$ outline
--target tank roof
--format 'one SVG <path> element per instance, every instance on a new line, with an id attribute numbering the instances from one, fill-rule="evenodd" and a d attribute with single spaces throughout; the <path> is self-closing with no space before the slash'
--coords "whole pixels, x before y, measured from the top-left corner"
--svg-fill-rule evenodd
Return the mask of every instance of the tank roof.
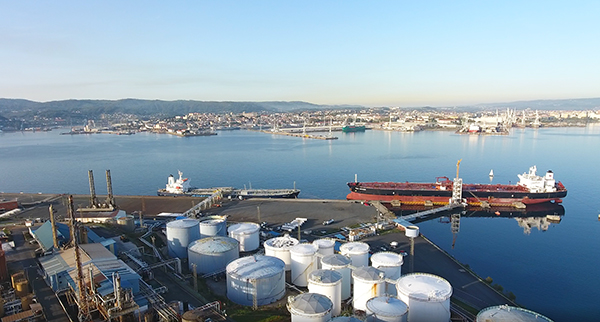
<path id="1" fill-rule="evenodd" d="M 270 256 L 255 255 L 253 256 L 249 256 L 237 259 L 228 264 L 226 268 L 227 273 L 241 278 L 250 279 L 255 279 L 266 278 L 280 273 L 285 270 L 285 264 L 282 259 Z"/>
<path id="2" fill-rule="evenodd" d="M 376 263 L 385 266 L 399 266 L 403 264 L 403 256 L 399 254 L 392 252 L 380 252 L 373 254 L 371 257 L 371 261 L 374 265 Z"/>
<path id="3" fill-rule="evenodd" d="M 407 314 L 408 310 L 408 305 L 396 297 L 386 296 L 372 298 L 367 301 L 366 305 L 367 309 L 379 316 L 391 317 L 400 316 Z"/>
<path id="4" fill-rule="evenodd" d="M 318 239 L 313 241 L 313 244 L 320 248 L 325 248 L 334 247 L 335 243 L 335 240 L 331 239 L 323 238 L 325 239 Z"/>
<path id="5" fill-rule="evenodd" d="M 209 237 L 197 240 L 191 243 L 188 247 L 188 251 L 198 253 L 223 253 L 235 249 L 239 249 L 239 243 L 236 239 L 228 237 L 220 236 L 213 237 Z"/>
<path id="6" fill-rule="evenodd" d="M 289 306 L 295 310 L 301 313 L 308 314 L 318 314 L 325 313 L 331 310 L 333 306 L 332 302 L 327 296 L 315 293 L 304 293 L 298 295 L 294 297 L 289 297 L 288 302 Z"/>
<path id="7" fill-rule="evenodd" d="M 356 279 L 357 278 L 362 280 L 371 281 L 378 281 L 384 278 L 386 274 L 382 271 L 376 268 L 370 266 L 366 266 L 364 267 L 360 267 L 352 271 L 352 277 Z"/>
<path id="8" fill-rule="evenodd" d="M 298 244 L 293 246 L 290 250 L 291 253 L 295 254 L 308 255 L 313 254 L 317 252 L 318 248 L 317 246 L 309 243 L 301 243 L 303 244 Z"/>
<path id="9" fill-rule="evenodd" d="M 244 223 L 239 223 L 231 225 L 228 229 L 229 232 L 236 234 L 251 234 L 256 232 L 259 231 L 260 227 L 258 224 L 249 222 L 242 222 Z"/>
<path id="10" fill-rule="evenodd" d="M 214 218 L 216 219 L 209 219 L 201 221 L 200 222 L 199 224 L 202 225 L 212 225 L 222 223 L 226 220 L 222 218 L 220 219 Z"/>
<path id="11" fill-rule="evenodd" d="M 552 322 L 552 320 L 542 315 L 532 311 L 521 308 L 504 305 L 500 305 L 486 308 L 479 312 L 477 316 L 476 321 L 481 322 L 500 322 L 507 321 L 524 322 L 545 321 Z"/>
<path id="12" fill-rule="evenodd" d="M 336 267 L 341 267 L 349 265 L 351 263 L 351 259 L 343 255 L 339 254 L 334 254 L 330 255 L 327 255 L 321 258 L 321 263 L 331 266 Z"/>
<path id="13" fill-rule="evenodd" d="M 275 248 L 288 249 L 294 246 L 295 245 L 300 244 L 298 240 L 286 234 L 286 235 L 269 239 L 264 242 L 265 247 L 271 247 Z"/>
<path id="14" fill-rule="evenodd" d="M 342 244 L 340 247 L 340 251 L 343 252 L 351 254 L 359 254 L 368 253 L 368 252 L 370 248 L 368 244 L 363 242 L 347 242 L 349 243 Z"/>
<path id="15" fill-rule="evenodd" d="M 189 219 L 183 219 L 171 221 L 166 224 L 167 229 L 168 228 L 174 228 L 176 229 L 183 228 L 187 229 L 198 225 L 199 221 L 195 219 L 191 219 L 187 218 Z"/>
<path id="16" fill-rule="evenodd" d="M 402 276 L 397 282 L 397 288 L 398 292 L 402 293 L 413 299 L 424 301 L 443 301 L 448 299 L 452 294 L 452 287 L 448 281 L 436 275 L 424 273 L 413 273 Z"/>
<path id="17" fill-rule="evenodd" d="M 324 284 L 334 284 L 342 280 L 342 274 L 337 271 L 333 270 L 319 269 L 311 272 L 308 277 L 310 281 L 311 281 Z"/>

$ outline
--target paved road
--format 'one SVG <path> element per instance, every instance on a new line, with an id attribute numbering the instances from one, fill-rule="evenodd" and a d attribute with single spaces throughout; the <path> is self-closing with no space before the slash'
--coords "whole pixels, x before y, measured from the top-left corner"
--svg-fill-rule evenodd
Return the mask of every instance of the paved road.
<path id="1" fill-rule="evenodd" d="M 38 267 L 34 252 L 37 244 L 32 245 L 26 242 L 23 235 L 26 231 L 25 227 L 13 227 L 13 236 L 16 248 L 15 250 L 7 254 L 8 265 L 12 271 L 25 270 L 30 284 L 39 303 L 42 305 L 46 319 L 46 321 L 57 322 L 68 322 L 70 320 L 64 311 L 53 291 L 46 283 L 42 276 L 38 274 Z"/>

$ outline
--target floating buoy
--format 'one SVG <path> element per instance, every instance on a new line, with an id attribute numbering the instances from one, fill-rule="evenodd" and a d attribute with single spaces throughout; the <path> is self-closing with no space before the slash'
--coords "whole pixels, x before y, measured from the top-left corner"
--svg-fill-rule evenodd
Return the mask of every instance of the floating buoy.
<path id="1" fill-rule="evenodd" d="M 496 211 L 495 213 L 498 217 L 501 213 L 499 211 Z M 600 217 L 600 216 L 599 215 L 599 217 Z"/>

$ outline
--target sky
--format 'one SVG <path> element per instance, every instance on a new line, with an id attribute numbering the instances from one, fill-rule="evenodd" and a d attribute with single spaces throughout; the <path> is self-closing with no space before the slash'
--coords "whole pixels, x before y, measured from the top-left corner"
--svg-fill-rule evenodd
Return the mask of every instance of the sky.
<path id="1" fill-rule="evenodd" d="M 217 101 L 303 101 L 319 104 L 355 104 L 369 106 L 449 106 L 522 100 L 600 97 L 600 1 L 235 1 L 0 1 L 0 97 L 47 101 L 69 99 L 120 99 L 124 98 Z"/>

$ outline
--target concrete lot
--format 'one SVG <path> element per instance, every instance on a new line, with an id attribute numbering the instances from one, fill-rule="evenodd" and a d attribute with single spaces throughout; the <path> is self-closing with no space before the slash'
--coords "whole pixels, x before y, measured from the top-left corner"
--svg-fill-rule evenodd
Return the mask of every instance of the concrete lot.
<path id="1" fill-rule="evenodd" d="M 252 199 L 248 200 L 225 200 L 220 207 L 209 209 L 204 213 L 227 215 L 229 223 L 247 221 L 266 221 L 273 227 L 289 222 L 298 217 L 309 219 L 302 227 L 302 232 L 313 231 L 312 235 L 302 234 L 303 239 L 314 240 L 323 229 L 330 233 L 344 227 L 376 221 L 378 213 L 375 208 L 358 203 L 341 200 L 272 199 Z M 515 305 L 472 274 L 440 249 L 422 237 L 417 237 L 415 241 L 415 256 L 406 256 L 402 270 L 403 274 L 411 271 L 435 274 L 448 280 L 453 285 L 453 297 L 479 310 L 489 306 L 505 304 Z M 144 210 L 147 218 L 162 212 L 182 213 L 199 202 L 203 198 L 138 196 L 116 196 L 116 203 L 128 213 Z M 390 241 L 397 241 L 399 245 L 394 251 L 410 251 L 409 241 L 400 230 L 391 233 L 370 237 L 363 240 L 369 244 L 374 252 L 380 251 L 382 246 L 389 248 Z M 21 221 L 25 218 L 48 218 L 48 202 L 21 213 L 15 220 Z M 52 204 L 59 214 L 63 213 L 66 218 L 66 209 L 62 195 L 55 195 Z M 29 201 L 47 200 L 54 195 L 22 195 L 15 195 Z M 89 195 L 74 196 L 76 205 L 88 205 Z M 332 225 L 322 226 L 324 220 L 335 219 Z M 1 197 L 7 198 L 7 193 Z"/>

